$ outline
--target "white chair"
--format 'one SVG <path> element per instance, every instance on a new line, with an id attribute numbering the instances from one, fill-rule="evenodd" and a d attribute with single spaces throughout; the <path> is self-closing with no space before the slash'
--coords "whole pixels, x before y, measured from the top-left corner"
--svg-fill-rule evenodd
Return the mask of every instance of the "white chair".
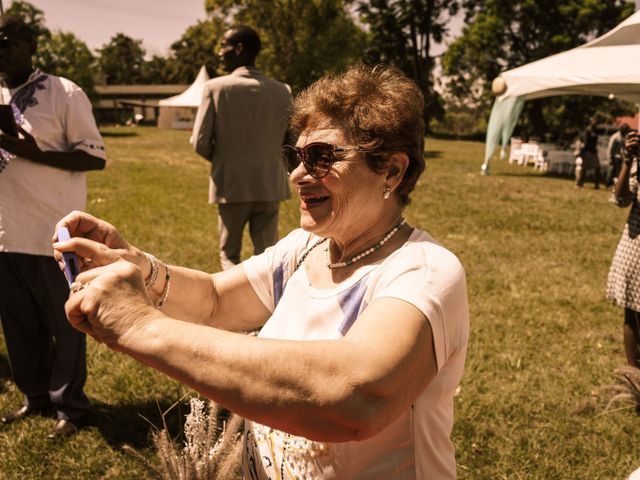
<path id="1" fill-rule="evenodd" d="M 515 162 L 519 164 L 521 163 L 523 154 L 521 149 L 522 143 L 522 139 L 513 136 L 510 140 L 510 150 L 509 157 L 508 161 L 510 164 Z"/>
<path id="2" fill-rule="evenodd" d="M 520 164 L 526 166 L 530 164 L 536 165 L 536 162 L 539 156 L 542 156 L 539 145 L 536 143 L 530 142 L 532 143 L 526 143 L 522 145 L 521 149 L 523 153 L 523 158 Z"/>

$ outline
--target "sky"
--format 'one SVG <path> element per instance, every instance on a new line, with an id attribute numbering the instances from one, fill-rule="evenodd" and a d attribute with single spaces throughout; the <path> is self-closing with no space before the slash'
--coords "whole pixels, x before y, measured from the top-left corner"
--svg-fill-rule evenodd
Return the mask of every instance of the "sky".
<path id="1" fill-rule="evenodd" d="M 53 31 L 57 29 L 73 33 L 94 50 L 101 47 L 118 33 L 124 33 L 134 39 L 142 40 L 147 53 L 163 55 L 168 53 L 171 44 L 180 38 L 188 26 L 195 24 L 199 20 L 205 19 L 204 0 L 31 0 L 27 1 L 44 12 L 46 26 Z M 10 7 L 12 0 L 1 0 L 5 9 Z"/>
<path id="2" fill-rule="evenodd" d="M 205 0 L 31 0 L 27 1 L 44 12 L 46 26 L 50 29 L 72 32 L 94 50 L 109 42 L 112 37 L 121 32 L 135 39 L 142 40 L 148 56 L 155 54 L 164 55 L 169 51 L 170 45 L 181 37 L 187 27 L 206 17 L 204 7 Z M 460 14 L 451 27 L 451 31 L 456 34 L 460 32 L 462 19 Z M 432 54 L 439 54 L 444 50 L 444 46 L 436 46 L 432 50 Z M 14 0 L 0 0 L 6 10 Z"/>
<path id="3" fill-rule="evenodd" d="M 101 47 L 120 31 L 134 39 L 142 40 L 148 56 L 155 54 L 164 55 L 168 53 L 171 44 L 180 38 L 188 26 L 195 24 L 199 20 L 205 19 L 204 0 L 27 0 L 45 13 L 46 26 L 52 30 L 58 29 L 71 32 L 81 39 L 93 50 Z M 449 29 L 454 35 L 459 33 L 462 27 L 461 14 L 453 22 Z M 432 55 L 441 54 L 445 46 L 437 46 L 431 50 Z M 14 0 L 0 0 L 6 10 Z M 636 9 L 640 8 L 640 0 L 635 0 Z"/>

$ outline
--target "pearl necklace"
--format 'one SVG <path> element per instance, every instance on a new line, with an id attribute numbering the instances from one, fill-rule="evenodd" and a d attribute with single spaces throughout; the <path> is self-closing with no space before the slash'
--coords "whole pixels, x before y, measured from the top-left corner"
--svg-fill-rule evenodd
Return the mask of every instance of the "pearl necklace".
<path id="1" fill-rule="evenodd" d="M 327 260 L 326 266 L 330 269 L 342 268 L 343 267 L 348 266 L 358 261 L 374 252 L 380 248 L 393 237 L 402 226 L 406 223 L 406 219 L 400 219 L 402 220 L 389 231 L 385 235 L 380 241 L 373 246 L 342 262 L 330 263 L 329 252 L 328 246 L 325 250 L 325 253 Z M 300 267 L 307 257 L 314 249 L 328 240 L 328 238 L 321 238 L 320 240 L 306 250 L 297 262 L 295 267 L 294 272 Z"/>
<path id="2" fill-rule="evenodd" d="M 389 231 L 385 235 L 380 241 L 371 247 L 361 252 L 342 262 L 331 263 L 330 260 L 328 246 L 325 250 L 327 261 L 327 267 L 330 269 L 335 269 L 348 266 L 364 258 L 379 249 L 395 235 L 406 222 L 404 218 Z"/>

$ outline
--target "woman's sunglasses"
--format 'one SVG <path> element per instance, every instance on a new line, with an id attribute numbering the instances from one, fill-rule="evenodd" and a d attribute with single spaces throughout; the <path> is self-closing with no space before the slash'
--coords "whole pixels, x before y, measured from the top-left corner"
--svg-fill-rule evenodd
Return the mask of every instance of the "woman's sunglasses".
<path id="1" fill-rule="evenodd" d="M 288 145 L 282 146 L 282 152 L 284 167 L 289 176 L 298 166 L 302 162 L 309 175 L 316 179 L 320 179 L 326 176 L 329 172 L 333 164 L 340 159 L 336 158 L 336 154 L 340 154 L 352 151 L 361 152 L 381 152 L 384 150 L 378 149 L 369 149 L 357 146 L 350 147 L 346 146 L 338 146 L 322 142 L 312 142 L 301 148 Z"/>

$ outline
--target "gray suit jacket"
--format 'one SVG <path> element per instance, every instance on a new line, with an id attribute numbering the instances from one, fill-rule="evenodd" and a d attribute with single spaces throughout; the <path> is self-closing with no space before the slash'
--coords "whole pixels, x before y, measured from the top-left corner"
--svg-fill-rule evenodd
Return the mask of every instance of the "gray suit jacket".
<path id="1" fill-rule="evenodd" d="M 257 68 L 239 67 L 230 74 L 209 80 L 205 85 L 202 102 L 198 110 L 191 139 L 197 153 L 212 163 L 209 203 L 230 203 L 256 201 L 279 201 L 290 197 L 288 182 L 281 160 L 281 150 L 288 123 L 292 97 L 288 85 L 263 76 Z"/>

